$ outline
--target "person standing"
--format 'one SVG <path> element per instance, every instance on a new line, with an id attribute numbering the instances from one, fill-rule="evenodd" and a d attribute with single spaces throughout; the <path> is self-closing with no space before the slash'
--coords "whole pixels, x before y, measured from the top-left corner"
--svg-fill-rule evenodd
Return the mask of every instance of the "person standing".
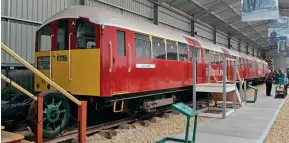
<path id="1" fill-rule="evenodd" d="M 273 79 L 273 74 L 271 71 L 269 72 L 265 75 L 266 89 L 266 94 L 267 96 L 271 96 L 271 92 Z"/>

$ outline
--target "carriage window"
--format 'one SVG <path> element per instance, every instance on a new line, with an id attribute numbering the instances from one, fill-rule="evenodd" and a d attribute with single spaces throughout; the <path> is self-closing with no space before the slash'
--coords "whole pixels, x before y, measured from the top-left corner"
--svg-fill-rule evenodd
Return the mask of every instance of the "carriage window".
<path id="1" fill-rule="evenodd" d="M 168 41 L 166 42 L 167 48 L 167 59 L 170 60 L 177 60 L 177 53 L 178 55 L 177 50 L 177 46 L 175 42 Z"/>
<path id="2" fill-rule="evenodd" d="M 135 35 L 134 39 L 135 55 L 136 57 L 151 58 L 151 45 L 150 38 L 148 36 L 136 33 L 133 35 Z"/>
<path id="3" fill-rule="evenodd" d="M 68 50 L 68 40 L 69 42 L 68 37 L 68 20 L 60 20 L 58 21 L 57 36 L 57 50 Z"/>
<path id="4" fill-rule="evenodd" d="M 199 48 L 195 48 L 197 47 L 190 46 L 189 50 L 190 56 L 190 61 L 194 62 L 193 61 L 193 47 L 196 53 L 197 51 L 197 54 L 194 54 L 198 56 L 196 58 L 201 58 L 201 49 Z M 197 63 L 201 63 L 202 61 L 203 60 L 199 59 L 197 61 Z"/>
<path id="5" fill-rule="evenodd" d="M 234 66 L 235 61 L 231 61 L 231 65 Z M 232 59 L 235 60 L 236 60 L 236 56 L 232 56 Z M 236 64 L 237 66 L 237 63 Z"/>
<path id="6" fill-rule="evenodd" d="M 39 31 L 38 38 L 38 51 L 49 51 L 51 48 L 51 30 L 50 25 L 48 25 L 44 27 Z"/>
<path id="7" fill-rule="evenodd" d="M 182 61 L 187 61 L 188 60 L 187 57 L 188 59 L 187 50 L 187 45 L 183 43 L 178 42 L 180 43 L 178 43 L 179 53 L 179 60 Z"/>
<path id="8" fill-rule="evenodd" d="M 253 66 L 253 61 L 249 60 L 248 59 L 249 67 L 250 68 L 254 67 Z"/>
<path id="9" fill-rule="evenodd" d="M 236 65 L 237 67 L 240 66 L 240 58 L 238 56 L 236 60 Z"/>
<path id="10" fill-rule="evenodd" d="M 209 63 L 207 62 L 211 61 L 211 57 L 212 59 L 210 51 L 211 50 L 205 49 L 205 61 L 204 59 L 205 63 Z"/>
<path id="11" fill-rule="evenodd" d="M 240 67 L 243 67 L 243 63 L 242 60 L 244 59 L 240 58 L 239 59 L 239 63 Z"/>
<path id="12" fill-rule="evenodd" d="M 153 44 L 153 57 L 157 59 L 166 59 L 166 54 L 164 40 L 162 39 L 157 38 L 153 38 L 152 40 Z"/>
<path id="13" fill-rule="evenodd" d="M 85 23 L 77 28 L 77 44 L 76 48 L 81 49 L 89 49 L 96 48 L 96 41 L 95 43 L 96 36 L 94 25 L 90 23 L 86 22 Z"/>
<path id="14" fill-rule="evenodd" d="M 210 51 L 212 56 L 210 57 L 213 58 L 209 61 L 211 61 L 211 64 L 218 64 L 219 59 L 220 61 L 219 57 L 219 53 L 215 51 Z"/>
<path id="15" fill-rule="evenodd" d="M 125 40 L 125 33 L 122 31 L 117 30 L 117 55 L 120 56 L 126 56 Z"/>

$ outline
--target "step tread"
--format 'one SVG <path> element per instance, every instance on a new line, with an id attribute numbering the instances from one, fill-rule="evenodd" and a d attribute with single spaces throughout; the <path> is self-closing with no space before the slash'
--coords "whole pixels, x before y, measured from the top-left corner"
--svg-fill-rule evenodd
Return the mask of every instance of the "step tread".
<path id="1" fill-rule="evenodd" d="M 6 143 L 14 141 L 20 141 L 24 139 L 24 136 L 18 134 L 5 131 L 1 131 L 1 143 Z"/>

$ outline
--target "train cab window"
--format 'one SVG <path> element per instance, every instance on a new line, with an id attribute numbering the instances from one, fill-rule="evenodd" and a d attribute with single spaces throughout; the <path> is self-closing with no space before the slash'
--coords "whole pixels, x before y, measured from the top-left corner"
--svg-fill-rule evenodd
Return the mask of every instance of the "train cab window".
<path id="1" fill-rule="evenodd" d="M 38 51 L 47 51 L 51 50 L 51 30 L 50 25 L 48 25 L 44 27 L 39 31 L 38 36 Z"/>
<path id="2" fill-rule="evenodd" d="M 153 58 L 158 59 L 166 59 L 166 54 L 164 40 L 162 39 L 153 37 L 152 39 L 153 45 Z"/>
<path id="3" fill-rule="evenodd" d="M 76 48 L 81 49 L 89 49 L 96 48 L 96 41 L 95 43 L 96 38 L 96 34 L 94 25 L 90 23 L 86 22 L 84 22 L 83 25 L 79 26 L 77 29 L 77 43 Z"/>
<path id="4" fill-rule="evenodd" d="M 180 43 L 178 43 L 179 55 L 179 60 L 182 61 L 188 61 L 187 46 L 186 44 L 178 42 Z"/>
<path id="5" fill-rule="evenodd" d="M 175 42 L 169 41 L 167 39 L 166 43 L 167 49 L 167 59 L 170 60 L 177 60 L 178 56 L 177 50 L 177 46 Z"/>
<path id="6" fill-rule="evenodd" d="M 136 33 L 134 35 L 134 39 L 135 55 L 136 57 L 149 58 L 151 58 L 151 42 L 149 36 L 144 35 Z"/>
<path id="7" fill-rule="evenodd" d="M 57 50 L 68 50 L 68 44 L 69 46 L 68 41 L 69 43 L 68 34 L 68 20 L 60 20 L 58 21 L 57 36 Z"/>
<path id="8" fill-rule="evenodd" d="M 117 30 L 117 55 L 120 56 L 126 56 L 126 52 L 125 41 L 125 33 L 122 31 Z"/>

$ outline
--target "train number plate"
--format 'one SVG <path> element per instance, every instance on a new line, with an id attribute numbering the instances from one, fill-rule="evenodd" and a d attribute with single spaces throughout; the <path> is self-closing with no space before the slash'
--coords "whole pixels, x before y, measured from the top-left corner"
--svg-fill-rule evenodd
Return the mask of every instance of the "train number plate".
<path id="1" fill-rule="evenodd" d="M 57 56 L 57 61 L 67 61 L 67 56 L 65 55 L 61 55 Z"/>

